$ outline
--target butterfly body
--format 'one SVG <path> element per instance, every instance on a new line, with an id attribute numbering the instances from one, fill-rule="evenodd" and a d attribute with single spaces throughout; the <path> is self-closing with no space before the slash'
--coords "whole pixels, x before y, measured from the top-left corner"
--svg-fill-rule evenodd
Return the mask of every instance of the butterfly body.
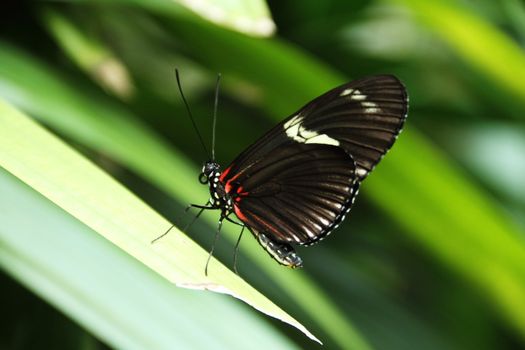
<path id="1" fill-rule="evenodd" d="M 214 209 L 220 209 L 222 216 L 227 217 L 232 213 L 233 206 L 232 197 L 226 190 L 224 184 L 220 181 L 221 173 L 219 164 L 213 161 L 209 161 L 204 164 L 199 181 L 204 184 L 209 184 L 210 196 L 209 202 Z"/>
<path id="2" fill-rule="evenodd" d="M 339 86 L 318 97 L 278 124 L 245 150 L 223 172 L 215 161 L 206 161 L 200 178 L 202 183 L 208 183 L 211 196 L 208 209 L 221 209 L 221 222 L 233 214 L 251 231 L 265 250 L 278 262 L 289 267 L 302 267 L 302 260 L 295 252 L 292 245 L 309 245 L 319 242 L 337 227 L 351 208 L 362 182 L 391 147 L 401 130 L 407 114 L 408 98 L 404 87 L 397 78 L 390 75 L 380 75 L 361 79 Z"/>

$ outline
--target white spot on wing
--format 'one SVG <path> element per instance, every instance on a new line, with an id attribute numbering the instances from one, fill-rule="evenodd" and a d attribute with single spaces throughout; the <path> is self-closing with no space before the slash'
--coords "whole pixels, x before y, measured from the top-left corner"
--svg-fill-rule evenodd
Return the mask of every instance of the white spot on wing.
<path id="1" fill-rule="evenodd" d="M 286 132 L 287 136 L 299 142 L 304 142 L 304 141 L 299 135 L 298 137 L 300 130 L 299 132 L 300 125 L 298 124 L 296 125 L 295 125 L 286 130 Z"/>
<path id="2" fill-rule="evenodd" d="M 345 96 L 349 95 L 353 93 L 354 89 L 350 88 L 346 89 L 338 96 Z"/>
<path id="3" fill-rule="evenodd" d="M 321 134 L 314 137 L 310 138 L 305 141 L 305 143 L 310 144 L 324 144 L 337 146 L 341 145 L 339 141 L 333 138 L 332 138 L 325 134 Z"/>
<path id="4" fill-rule="evenodd" d="M 377 103 L 370 101 L 362 101 L 361 104 L 364 109 L 365 113 L 377 113 L 381 111 L 381 110 L 377 104 Z"/>
<path id="5" fill-rule="evenodd" d="M 291 234 L 294 239 L 296 242 L 300 242 L 301 240 L 296 234 L 292 232 Z"/>
<path id="6" fill-rule="evenodd" d="M 284 128 L 285 130 L 289 128 L 293 125 L 298 124 L 303 120 L 303 117 L 299 115 L 296 115 L 284 124 Z"/>
<path id="7" fill-rule="evenodd" d="M 307 227 L 303 227 L 303 228 L 309 237 L 314 238 L 316 237 L 314 236 L 316 236 L 314 232 L 313 232 L 309 229 Z"/>
<path id="8" fill-rule="evenodd" d="M 362 101 L 366 100 L 367 96 L 367 95 L 361 93 L 360 90 L 356 89 L 355 89 L 353 93 L 350 97 L 350 99 L 358 101 Z"/>
<path id="9" fill-rule="evenodd" d="M 300 136 L 305 139 L 307 139 L 307 140 L 318 136 L 320 135 L 316 132 L 312 130 L 308 130 L 303 127 L 305 126 L 300 125 L 299 132 Z M 308 143 L 308 141 L 305 142 Z"/>
<path id="10" fill-rule="evenodd" d="M 309 130 L 304 127 L 302 123 L 304 116 L 296 115 L 284 124 L 283 127 L 286 133 L 286 135 L 295 141 L 300 143 L 311 144 L 326 144 L 331 145 L 338 146 L 340 145 L 339 141 L 325 134 L 320 134 L 313 130 Z"/>
<path id="11" fill-rule="evenodd" d="M 365 170 L 367 169 L 361 167 L 357 167 L 355 172 L 358 176 L 363 177 L 367 175 L 368 174 L 368 170 Z"/>
<path id="12" fill-rule="evenodd" d="M 330 223 L 331 222 L 326 219 L 322 217 L 318 217 L 318 219 L 324 226 L 328 226 Z"/>

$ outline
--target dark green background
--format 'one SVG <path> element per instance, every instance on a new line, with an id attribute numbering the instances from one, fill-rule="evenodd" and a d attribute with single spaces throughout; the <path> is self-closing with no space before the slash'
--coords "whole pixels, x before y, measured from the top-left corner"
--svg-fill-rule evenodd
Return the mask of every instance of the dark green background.
<path id="1" fill-rule="evenodd" d="M 520 305 L 525 299 L 521 289 L 508 291 L 497 278 L 487 279 L 486 268 L 492 264 L 511 276 L 513 285 L 525 288 L 525 260 L 505 248 L 510 245 L 522 247 L 525 218 L 525 132 L 522 120 L 525 114 L 525 62 L 525 3 L 519 0 L 429 1 L 422 5 L 412 1 L 273 1 L 268 4 L 279 31 L 272 39 L 253 38 L 218 27 L 179 9 L 172 13 L 163 10 L 167 3 L 130 1 L 59 3 L 27 2 L 5 4 L 0 17 L 0 50 L 11 50 L 28 59 L 26 85 L 39 84 L 29 66 L 67 82 L 72 90 L 104 111 L 105 105 L 131 112 L 140 125 L 190 158 L 195 163 L 195 184 L 174 184 L 178 186 L 197 186 L 198 169 L 205 158 L 178 97 L 172 68 L 180 68 L 186 95 L 206 141 L 210 139 L 215 74 L 222 71 L 223 77 L 217 132 L 217 158 L 224 166 L 268 128 L 319 94 L 340 83 L 371 74 L 394 73 L 406 84 L 411 100 L 406 128 L 391 152 L 366 181 L 351 213 L 335 233 L 317 246 L 298 250 L 305 262 L 305 272 L 334 303 L 374 349 L 512 349 L 524 347 L 525 323 L 509 305 Z M 17 349 L 42 348 L 105 348 L 104 341 L 96 339 L 3 273 L 0 277 L 0 348 Z M 36 103 L 18 106 L 41 121 L 175 223 L 182 225 L 181 212 L 188 199 L 171 196 L 158 184 L 104 148 L 94 149 L 84 137 L 82 120 L 72 121 L 78 132 L 72 132 L 46 116 L 53 113 Z M 79 31 L 102 46 L 126 67 L 135 90 L 125 99 L 99 84 L 88 67 L 79 66 L 52 32 L 48 21 L 50 10 L 72 22 Z M 323 340 L 327 349 L 341 347 L 291 295 L 282 291 L 260 267 L 241 252 L 240 274 Z M 208 221 L 196 224 L 188 233 L 209 250 L 213 228 Z M 288 326 L 269 319 L 272 325 L 303 348 L 319 347 Z M 225 240 L 218 245 L 217 256 L 231 267 L 232 244 Z M 516 59 L 490 60 L 506 53 Z M 42 101 L 54 99 L 45 95 L 46 86 L 42 86 Z M 4 72 L 21 68 L 2 66 Z M 195 203 L 205 202 L 205 198 L 192 198 Z M 276 264 L 268 257 L 266 264 Z"/>

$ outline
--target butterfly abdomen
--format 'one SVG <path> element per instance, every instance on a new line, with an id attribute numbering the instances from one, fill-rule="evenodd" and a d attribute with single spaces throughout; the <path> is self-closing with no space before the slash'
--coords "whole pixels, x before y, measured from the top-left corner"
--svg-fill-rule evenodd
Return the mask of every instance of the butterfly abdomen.
<path id="1" fill-rule="evenodd" d="M 257 238 L 262 247 L 277 261 L 281 264 L 293 268 L 299 268 L 303 266 L 302 259 L 297 255 L 292 246 L 286 243 L 278 242 L 273 240 L 268 236 L 263 233 L 259 233 L 252 230 L 254 234 Z"/>

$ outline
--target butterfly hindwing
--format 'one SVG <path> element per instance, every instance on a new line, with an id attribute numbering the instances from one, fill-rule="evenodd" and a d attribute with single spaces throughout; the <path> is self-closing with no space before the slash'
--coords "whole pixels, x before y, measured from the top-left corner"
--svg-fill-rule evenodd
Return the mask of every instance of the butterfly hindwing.
<path id="1" fill-rule="evenodd" d="M 245 171 L 226 181 L 226 189 L 234 199 L 234 212 L 254 232 L 264 232 L 277 241 L 307 245 L 318 241 L 328 234 L 343 218 L 350 207 L 357 192 L 358 183 L 355 171 L 355 163 L 351 156 L 341 148 L 333 145 L 292 143 L 276 149 L 249 166 Z"/>

